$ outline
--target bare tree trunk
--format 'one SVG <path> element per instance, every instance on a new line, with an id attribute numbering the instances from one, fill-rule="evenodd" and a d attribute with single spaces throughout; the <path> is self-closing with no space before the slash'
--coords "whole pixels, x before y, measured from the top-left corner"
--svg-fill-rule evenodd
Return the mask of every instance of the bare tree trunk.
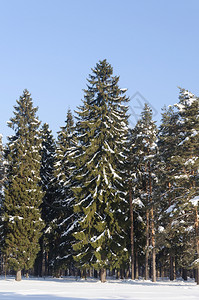
<path id="1" fill-rule="evenodd" d="M 120 272 L 121 275 L 120 276 L 121 279 L 124 279 L 124 269 L 125 268 L 121 267 Z"/>
<path id="2" fill-rule="evenodd" d="M 106 269 L 104 268 L 103 267 L 100 271 L 100 279 L 102 283 L 106 282 Z"/>
<path id="3" fill-rule="evenodd" d="M 5 281 L 7 277 L 7 258 L 5 257 L 3 258 L 4 264 L 5 277 Z"/>
<path id="4" fill-rule="evenodd" d="M 195 222 L 196 234 L 196 245 L 197 255 L 199 259 L 199 237 L 198 232 L 199 234 L 198 230 L 199 232 L 198 228 L 199 224 L 198 215 L 198 211 L 196 206 L 195 210 L 195 214 L 196 218 Z M 196 269 L 196 282 L 198 286 L 199 284 L 199 266 L 197 266 Z"/>
<path id="5" fill-rule="evenodd" d="M 154 217 L 154 210 L 152 202 L 152 187 L 151 172 L 151 168 L 149 163 L 149 188 L 150 196 L 149 194 L 151 206 L 151 234 L 152 252 L 152 282 L 156 282 L 156 257 L 155 240 L 155 234 Z"/>
<path id="6" fill-rule="evenodd" d="M 48 276 L 49 274 L 49 260 L 48 262 L 49 259 L 48 252 L 46 252 L 45 263 L 45 276 Z"/>
<path id="7" fill-rule="evenodd" d="M 139 268 L 138 255 L 138 251 L 136 251 L 136 271 L 135 278 L 138 279 L 139 279 Z"/>
<path id="8" fill-rule="evenodd" d="M 125 274 L 125 278 L 128 279 L 129 277 L 129 269 L 127 269 Z"/>
<path id="9" fill-rule="evenodd" d="M 153 206 L 151 209 L 151 234 L 152 250 L 152 282 L 156 282 L 156 257 L 155 240 L 155 236 L 154 221 Z"/>
<path id="10" fill-rule="evenodd" d="M 174 276 L 173 263 L 173 258 L 171 254 L 170 255 L 170 280 L 173 281 L 174 280 Z"/>
<path id="11" fill-rule="evenodd" d="M 117 269 L 116 272 L 116 279 L 120 279 L 120 269 Z"/>
<path id="12" fill-rule="evenodd" d="M 129 199 L 130 215 L 131 228 L 130 233 L 131 249 L 131 271 L 132 269 L 131 275 L 131 279 L 134 280 L 134 226 L 133 222 L 134 224 L 133 212 L 132 195 L 131 180 L 129 183 Z"/>
<path id="13" fill-rule="evenodd" d="M 170 255 L 170 279 L 172 282 L 175 278 L 175 259 L 171 253 Z"/>
<path id="14" fill-rule="evenodd" d="M 186 282 L 187 280 L 187 269 L 184 269 L 183 267 L 182 272 L 182 277 Z"/>
<path id="15" fill-rule="evenodd" d="M 42 254 L 42 261 L 41 272 L 41 276 L 44 277 L 45 277 L 46 273 L 46 254 L 44 251 Z"/>
<path id="16" fill-rule="evenodd" d="M 148 280 L 149 278 L 149 212 L 147 208 L 146 215 L 146 248 L 145 263 L 145 279 Z"/>
<path id="17" fill-rule="evenodd" d="M 17 281 L 21 281 L 21 270 L 18 270 L 16 273 L 15 281 L 16 280 Z"/>

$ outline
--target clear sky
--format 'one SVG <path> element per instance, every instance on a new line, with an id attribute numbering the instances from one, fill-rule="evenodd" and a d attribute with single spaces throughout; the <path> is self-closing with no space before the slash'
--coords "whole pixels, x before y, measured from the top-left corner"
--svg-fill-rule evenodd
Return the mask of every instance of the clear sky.
<path id="1" fill-rule="evenodd" d="M 13 133 L 5 124 L 13 114 L 13 107 L 25 88 L 31 92 L 34 104 L 39 107 L 38 114 L 40 121 L 49 123 L 54 135 L 64 123 L 69 106 L 73 111 L 80 104 L 83 97 L 83 90 L 86 86 L 86 78 L 98 61 L 106 58 L 113 67 L 115 75 L 120 75 L 120 88 L 128 88 L 127 96 L 131 97 L 130 105 L 134 114 L 140 113 L 142 104 L 145 98 L 151 104 L 155 112 L 154 118 L 158 120 L 161 118 L 161 109 L 164 105 L 175 104 L 178 100 L 178 85 L 199 96 L 199 0 L 79 0 L 0 0 L 0 130 L 6 142 L 6 136 Z M 131 124 L 138 117 L 131 116 Z"/>

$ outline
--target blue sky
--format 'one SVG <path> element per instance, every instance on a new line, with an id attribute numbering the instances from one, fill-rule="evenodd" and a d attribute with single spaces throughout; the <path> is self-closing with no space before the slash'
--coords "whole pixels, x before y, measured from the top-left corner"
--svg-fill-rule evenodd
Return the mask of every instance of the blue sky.
<path id="1" fill-rule="evenodd" d="M 199 25 L 198 21 L 199 9 L 199 1 L 195 0 L 136 0 L 69 0 L 0 0 L 0 99 L 1 103 L 0 116 L 0 132 L 6 141 L 6 136 L 13 133 L 5 124 L 13 114 L 13 107 L 25 88 L 31 92 L 34 104 L 39 107 L 38 114 L 40 121 L 49 123 L 54 135 L 64 123 L 69 106 L 73 111 L 80 104 L 83 97 L 83 90 L 86 86 L 86 79 L 91 70 L 99 60 L 106 58 L 113 67 L 115 75 L 120 75 L 120 88 L 128 88 L 127 96 L 131 97 L 130 106 L 136 115 L 140 113 L 143 99 L 149 101 L 156 111 L 154 118 L 158 120 L 161 118 L 161 109 L 164 105 L 175 104 L 178 100 L 178 86 L 184 87 L 199 96 Z M 132 123 L 136 121 L 137 116 L 131 116 Z M 132 98 L 136 93 L 136 97 Z"/>

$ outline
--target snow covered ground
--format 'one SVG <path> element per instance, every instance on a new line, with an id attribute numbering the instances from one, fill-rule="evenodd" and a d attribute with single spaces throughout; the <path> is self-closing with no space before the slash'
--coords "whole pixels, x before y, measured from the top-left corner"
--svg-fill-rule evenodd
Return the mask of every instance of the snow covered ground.
<path id="1" fill-rule="evenodd" d="M 48 300 L 85 300 L 89 299 L 106 300 L 150 300 L 162 299 L 169 300 L 199 300 L 199 287 L 192 281 L 184 282 L 179 280 L 172 282 L 166 280 L 155 283 L 148 281 L 134 281 L 128 280 L 124 281 L 120 280 L 109 280 L 105 283 L 101 283 L 100 281 L 88 279 L 89 280 L 81 280 L 75 281 L 75 279 L 53 279 L 49 278 L 43 279 L 24 279 L 20 282 L 16 282 L 13 277 L 9 277 L 6 281 L 3 277 L 0 277 L 0 300 L 31 300 L 35 299 Z"/>

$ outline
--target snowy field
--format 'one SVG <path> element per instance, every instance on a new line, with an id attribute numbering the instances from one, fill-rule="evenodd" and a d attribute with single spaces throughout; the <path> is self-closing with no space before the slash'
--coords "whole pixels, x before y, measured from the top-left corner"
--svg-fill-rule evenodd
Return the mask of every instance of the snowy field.
<path id="1" fill-rule="evenodd" d="M 184 282 L 179 280 L 172 282 L 166 280 L 155 283 L 148 281 L 134 281 L 128 280 L 124 281 L 116 280 L 109 280 L 105 283 L 101 283 L 100 281 L 92 280 L 81 280 L 75 281 L 75 279 L 24 279 L 20 282 L 16 282 L 13 277 L 7 278 L 7 280 L 0 276 L 0 300 L 31 300 L 35 299 L 48 300 L 85 300 L 90 299 L 105 300 L 109 299 L 114 300 L 149 300 L 154 299 L 162 300 L 160 299 L 171 300 L 199 300 L 199 287 L 192 281 Z"/>

